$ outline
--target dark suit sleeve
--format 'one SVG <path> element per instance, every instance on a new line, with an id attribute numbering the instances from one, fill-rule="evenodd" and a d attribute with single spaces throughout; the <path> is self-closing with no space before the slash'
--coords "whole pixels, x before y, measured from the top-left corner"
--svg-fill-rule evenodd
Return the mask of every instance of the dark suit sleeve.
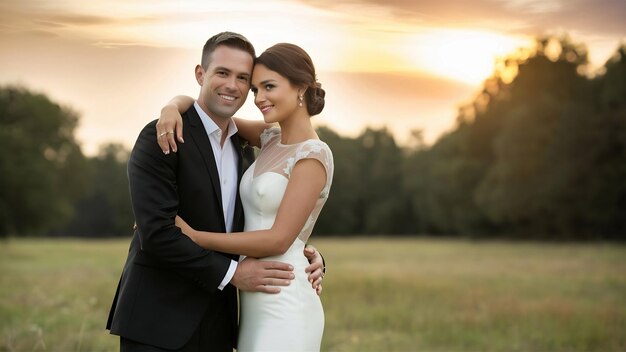
<path id="1" fill-rule="evenodd" d="M 223 279 L 230 264 L 230 259 L 219 253 L 208 251 L 198 246 L 175 226 L 175 217 L 178 212 L 179 200 L 176 180 L 178 160 L 177 154 L 164 155 L 156 141 L 155 120 L 144 128 L 140 134 L 131 154 L 128 165 L 128 176 L 133 209 L 135 216 L 142 255 L 147 255 L 162 268 L 174 271 L 179 274 L 192 280 L 209 291 L 215 291 Z"/>

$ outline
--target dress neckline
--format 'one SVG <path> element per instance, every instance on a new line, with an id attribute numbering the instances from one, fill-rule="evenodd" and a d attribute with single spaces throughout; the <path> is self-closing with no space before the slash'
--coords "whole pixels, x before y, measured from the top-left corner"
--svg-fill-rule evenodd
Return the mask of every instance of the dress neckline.
<path id="1" fill-rule="evenodd" d="M 290 147 L 300 145 L 310 141 L 316 141 L 323 142 L 319 139 L 311 138 L 303 141 L 291 144 L 284 144 L 280 141 L 280 137 L 277 142 L 277 145 L 281 147 Z"/>

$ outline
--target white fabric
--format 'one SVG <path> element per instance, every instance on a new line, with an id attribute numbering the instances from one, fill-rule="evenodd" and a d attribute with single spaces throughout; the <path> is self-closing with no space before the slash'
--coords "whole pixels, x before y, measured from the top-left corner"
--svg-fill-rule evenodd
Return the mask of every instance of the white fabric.
<path id="1" fill-rule="evenodd" d="M 212 119 L 204 112 L 196 101 L 194 107 L 199 115 L 210 141 L 216 164 L 220 181 L 223 214 L 226 228 L 226 232 L 232 232 L 234 213 L 236 198 L 238 174 L 237 173 L 237 152 L 230 138 L 239 131 L 231 118 L 227 130 L 227 135 L 223 145 L 221 145 L 222 131 Z M 230 281 L 235 272 L 237 266 L 237 262 L 231 260 L 229 268 L 218 289 L 222 290 Z"/>
<path id="2" fill-rule="evenodd" d="M 333 169 L 332 153 L 326 144 L 318 140 L 310 140 L 292 145 L 284 145 L 280 143 L 280 130 L 272 129 L 264 132 L 261 137 L 262 149 L 257 159 L 243 175 L 240 187 L 240 193 L 245 213 L 245 232 L 271 228 L 274 222 L 281 202 L 288 183 L 291 171 L 298 160 L 305 158 L 313 158 L 320 161 L 325 167 L 327 175 L 327 182 L 313 211 L 299 235 L 286 253 L 278 256 L 264 258 L 260 260 L 276 260 L 293 265 L 295 278 L 289 286 L 281 287 L 280 294 L 267 294 L 255 292 L 240 292 L 241 312 L 238 351 L 319 351 L 324 327 L 324 314 L 320 299 L 308 281 L 308 275 L 304 270 L 309 264 L 303 253 L 304 245 L 327 198 L 332 179 Z"/>
<path id="3" fill-rule="evenodd" d="M 307 222 L 297 237 L 306 243 L 320 212 L 328 197 L 333 177 L 334 168 L 332 152 L 326 143 L 320 140 L 312 139 L 300 143 L 289 145 L 285 145 L 280 142 L 280 128 L 271 128 L 263 132 L 261 136 L 261 152 L 254 164 L 253 175 L 255 179 L 267 173 L 272 173 L 283 177 L 285 181 L 289 179 L 291 172 L 298 161 L 307 158 L 318 160 L 324 166 L 326 173 L 326 183 L 314 208 Z M 287 182 L 282 185 L 271 185 L 279 188 L 269 194 L 270 187 L 260 180 L 254 184 L 257 199 L 252 200 L 256 210 L 275 216 L 286 188 Z M 248 212 L 245 212 L 246 226 L 248 221 Z M 244 181 L 242 177 L 241 191 L 243 192 Z M 273 216 L 270 220 L 273 224 Z M 264 197 L 271 197 L 265 200 Z"/>

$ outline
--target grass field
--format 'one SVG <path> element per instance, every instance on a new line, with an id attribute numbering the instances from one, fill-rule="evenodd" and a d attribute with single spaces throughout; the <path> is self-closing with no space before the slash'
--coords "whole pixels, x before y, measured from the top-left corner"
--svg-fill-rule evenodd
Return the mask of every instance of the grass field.
<path id="1" fill-rule="evenodd" d="M 319 239 L 313 243 L 322 251 L 328 263 L 323 296 L 326 318 L 323 351 L 626 351 L 626 246 L 611 244 L 563 244 L 421 239 Z M 119 342 L 103 328 L 127 250 L 128 240 L 102 240 L 96 241 L 29 239 L 0 242 L 0 351 L 116 351 Z"/>

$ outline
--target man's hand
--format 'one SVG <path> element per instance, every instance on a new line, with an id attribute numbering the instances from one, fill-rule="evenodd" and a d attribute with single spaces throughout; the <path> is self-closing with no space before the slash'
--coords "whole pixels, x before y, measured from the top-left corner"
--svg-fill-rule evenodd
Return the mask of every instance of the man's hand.
<path id="1" fill-rule="evenodd" d="M 308 274 L 308 278 L 312 285 L 318 295 L 320 295 L 322 291 L 322 287 L 321 283 L 324 277 L 325 269 L 323 259 L 319 252 L 315 247 L 308 245 L 304 250 L 304 254 L 307 258 L 310 264 L 305 270 Z"/>
<path id="2" fill-rule="evenodd" d="M 274 261 L 261 261 L 254 258 L 248 257 L 239 263 L 232 279 L 230 283 L 243 291 L 249 291 L 269 293 L 280 293 L 280 286 L 288 286 L 294 278 L 293 269 L 291 265 L 285 263 Z"/>

